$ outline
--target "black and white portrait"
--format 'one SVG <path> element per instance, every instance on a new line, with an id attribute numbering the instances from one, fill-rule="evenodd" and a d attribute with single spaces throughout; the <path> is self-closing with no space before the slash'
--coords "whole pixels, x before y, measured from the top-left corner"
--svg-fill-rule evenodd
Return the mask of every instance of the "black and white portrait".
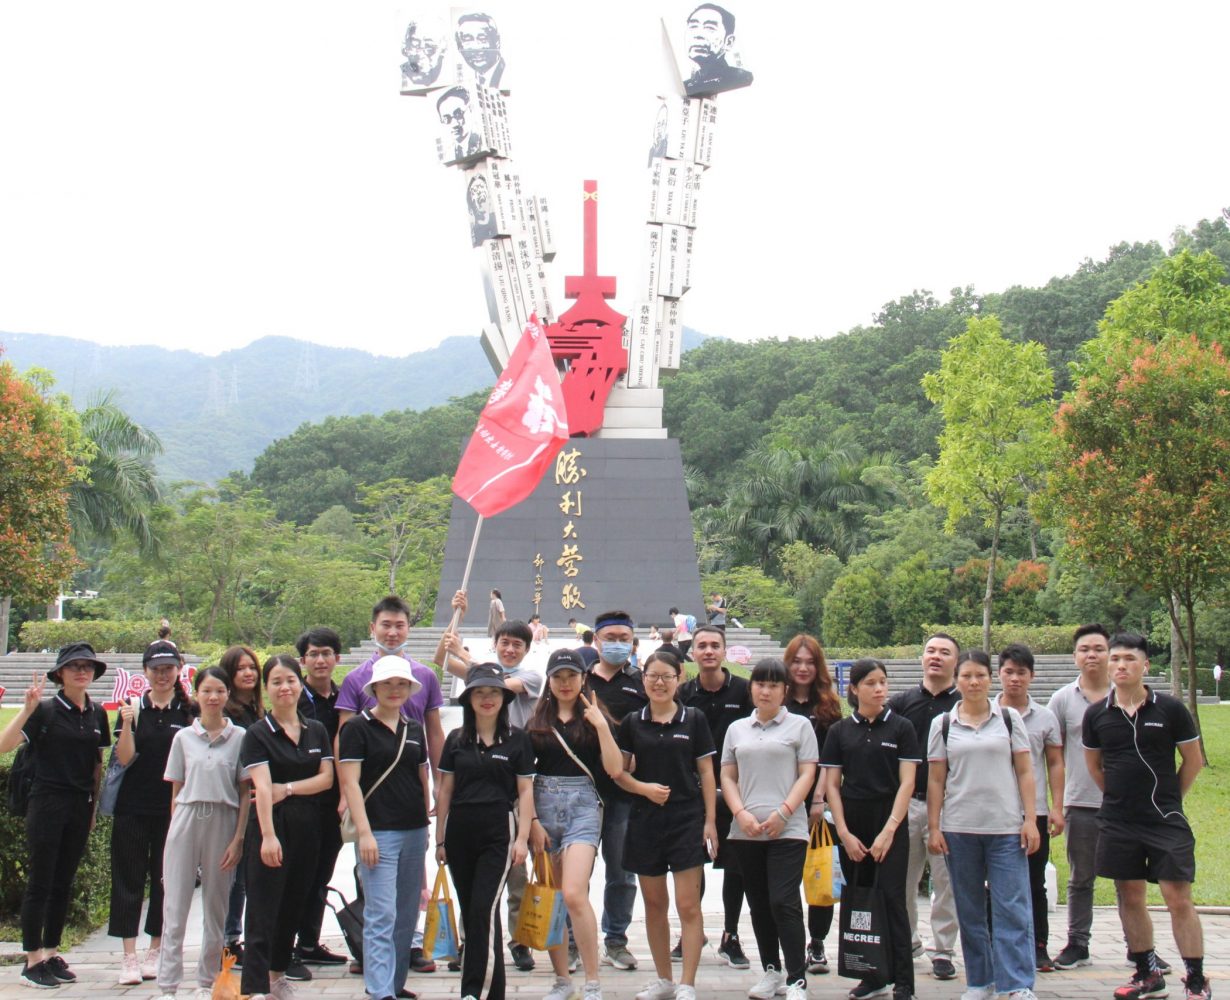
<path id="1" fill-rule="evenodd" d="M 470 92 L 465 87 L 455 86 L 443 92 L 437 100 L 436 105 L 439 118 L 444 130 L 444 159 L 448 162 L 464 160 L 476 155 L 483 149 L 483 141 L 477 108 L 471 102 Z"/>
<path id="2" fill-rule="evenodd" d="M 444 60 L 448 45 L 448 34 L 444 22 L 436 18 L 418 18 L 407 23 L 402 50 L 405 61 L 401 64 L 402 90 L 423 90 L 442 85 L 447 81 L 441 79 Z"/>
<path id="3" fill-rule="evenodd" d="M 679 66 L 685 92 L 690 97 L 703 97 L 750 85 L 754 75 L 743 67 L 736 43 L 736 16 L 724 7 L 710 3 L 701 3 L 688 14 L 682 36 L 682 45 L 676 44 Z"/>
<path id="4" fill-rule="evenodd" d="M 648 156 L 648 165 L 652 166 L 655 158 L 665 157 L 667 153 L 667 143 L 669 114 L 667 104 L 663 101 L 659 106 L 655 120 L 653 134 Z"/>
<path id="5" fill-rule="evenodd" d="M 485 240 L 497 238 L 497 225 L 492 203 L 492 197 L 486 177 L 476 173 L 468 182 L 466 195 L 468 212 L 470 220 L 472 245 L 479 248 Z"/>
<path id="6" fill-rule="evenodd" d="M 502 53 L 500 33 L 492 15 L 486 12 L 453 8 L 453 13 L 456 18 L 454 40 L 457 51 L 464 62 L 476 76 L 479 84 L 506 90 L 508 85 L 504 78 L 506 66 Z"/>

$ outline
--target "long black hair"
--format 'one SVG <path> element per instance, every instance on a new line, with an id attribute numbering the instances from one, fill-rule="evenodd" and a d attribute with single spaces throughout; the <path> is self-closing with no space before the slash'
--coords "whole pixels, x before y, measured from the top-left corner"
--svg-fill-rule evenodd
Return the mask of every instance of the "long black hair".
<path id="1" fill-rule="evenodd" d="M 465 698 L 461 700 L 463 713 L 461 729 L 459 740 L 460 744 L 468 746 L 477 745 L 478 739 L 476 717 L 471 698 Z M 497 740 L 509 736 L 511 732 L 511 725 L 509 719 L 509 701 L 505 699 L 496 718 L 495 733 Z"/>
<path id="2" fill-rule="evenodd" d="M 610 725 L 615 724 L 605 706 L 593 691 L 588 674 L 584 673 L 582 677 L 582 685 L 571 720 L 563 724 L 565 735 L 573 746 L 596 745 L 598 741 L 597 732 L 583 719 L 583 707 L 580 700 L 581 694 L 590 702 L 597 705 Z M 545 738 L 554 741 L 552 734 L 555 724 L 559 719 L 559 704 L 551 690 L 549 677 L 526 728 L 536 745 Z"/>

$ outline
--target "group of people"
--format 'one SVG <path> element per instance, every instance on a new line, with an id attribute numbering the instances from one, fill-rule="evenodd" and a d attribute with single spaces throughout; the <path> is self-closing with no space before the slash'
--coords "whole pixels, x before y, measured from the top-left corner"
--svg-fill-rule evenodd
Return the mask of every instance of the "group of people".
<path id="1" fill-rule="evenodd" d="M 1029 696 L 1035 661 L 1026 647 L 1012 644 L 992 658 L 938 633 L 924 643 L 921 683 L 890 698 L 885 664 L 865 658 L 849 666 L 847 690 L 838 692 L 817 639 L 796 635 L 781 658 L 762 659 L 745 678 L 725 663 L 725 630 L 709 623 L 690 627 L 692 678 L 679 648 L 666 643 L 634 666 L 635 621 L 623 610 L 600 613 L 592 624 L 594 662 L 572 648 L 551 652 L 543 675 L 524 662 L 536 638 L 528 622 L 502 620 L 493 629 L 494 660 L 476 663 L 456 630 L 443 633 L 434 660 L 462 682 L 462 725 L 444 735 L 438 672 L 406 656 L 410 610 L 392 595 L 372 609 L 373 657 L 334 684 L 341 643 L 333 629 L 315 628 L 259 667 L 253 651 L 235 646 L 193 678 L 194 698 L 180 686 L 180 652 L 167 638 L 151 644 L 143 656 L 149 691 L 119 708 L 114 728 L 86 690 L 106 666 L 84 642 L 64 647 L 47 676 L 60 690 L 49 700 L 36 677 L 16 718 L 0 733 L 0 753 L 27 742 L 36 756 L 27 822 L 31 872 L 22 906 L 23 984 L 49 989 L 76 978 L 58 952 L 72 883 L 95 813 L 104 748 L 115 743 L 109 772 L 123 768 L 114 807 L 110 933 L 122 940 L 120 983 L 154 979 L 161 994 L 173 998 L 183 978 L 183 940 L 195 881 L 201 881 L 204 928 L 196 977 L 200 1000 L 209 995 L 225 944 L 242 962 L 242 993 L 291 1000 L 309 965 L 346 962 L 319 942 L 326 890 L 344 840 L 354 841 L 365 915 L 361 972 L 372 1000 L 409 996 L 407 973 L 433 969 L 417 927 L 432 819 L 436 860 L 453 878 L 462 929 L 461 994 L 474 1000 L 505 998 L 503 895 L 510 932 L 516 928 L 531 857 L 549 867 L 567 910 L 568 934 L 548 952 L 554 978 L 544 1000 L 573 1000 L 578 966 L 583 1000 L 600 1000 L 603 968 L 637 969 L 626 936 L 639 890 L 654 975 L 636 1000 L 693 1000 L 705 932 L 701 912 L 707 865 L 721 870 L 723 923 L 716 953 L 733 969 L 751 968 L 738 933 L 746 899 L 760 967 L 751 1000 L 804 1000 L 808 976 L 831 971 L 825 948 L 835 907 L 803 905 L 799 890 L 813 828 L 831 823 L 845 886 L 877 886 L 889 961 L 864 972 L 848 996 L 913 998 L 918 955 L 917 886 L 931 861 L 931 974 L 952 980 L 959 936 L 969 1000 L 1031 997 L 1036 973 L 1088 964 L 1094 878 L 1114 878 L 1133 976 L 1115 995 L 1120 1000 L 1166 996 L 1165 966 L 1154 951 L 1144 885 L 1157 881 L 1171 916 L 1189 1000 L 1208 998 L 1200 923 L 1191 900 L 1195 844 L 1181 802 L 1202 764 L 1194 726 L 1182 703 L 1145 685 L 1149 657 L 1142 637 L 1084 625 L 1074 637 L 1079 676 L 1043 706 Z M 1049 837 L 1065 832 L 1070 869 L 1067 945 L 1050 958 L 1045 875 Z M 590 880 L 599 851 L 606 868 L 600 913 L 591 905 Z M 137 937 L 147 877 L 149 949 L 139 957 Z M 509 942 L 516 968 L 535 967 L 528 947 Z M 672 895 L 681 933 L 672 948 L 668 921 Z M 460 591 L 452 603 L 462 617 L 468 602 Z"/>

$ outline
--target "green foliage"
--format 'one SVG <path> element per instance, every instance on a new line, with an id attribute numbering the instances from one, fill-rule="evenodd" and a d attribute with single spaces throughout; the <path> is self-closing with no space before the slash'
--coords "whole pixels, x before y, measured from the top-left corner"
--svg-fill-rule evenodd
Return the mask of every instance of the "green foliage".
<path id="1" fill-rule="evenodd" d="M 1027 646 L 1036 654 L 1068 654 L 1072 651 L 1074 633 L 1078 625 L 1051 625 L 1037 626 L 998 623 L 992 626 L 990 651 L 998 650 L 1010 643 L 1021 643 Z M 924 624 L 919 635 L 920 643 L 927 635 L 937 632 L 945 632 L 957 640 L 961 648 L 982 648 L 982 630 L 980 625 L 950 624 Z"/>
<path id="2" fill-rule="evenodd" d="M 944 619 L 948 612 L 951 574 L 943 569 L 930 569 L 927 552 L 920 551 L 896 566 L 887 578 L 887 606 L 892 625 L 890 640 L 895 643 L 909 643 L 919 636 L 923 622 Z"/>
<path id="3" fill-rule="evenodd" d="M 804 542 L 799 541 L 785 545 L 778 556 L 782 574 L 789 585 L 795 589 L 801 616 L 801 631 L 817 636 L 823 635 L 823 602 L 834 582 L 845 567 L 833 553 L 821 552 Z"/>
<path id="4" fill-rule="evenodd" d="M 397 591 L 400 567 L 418 571 L 418 575 L 438 575 L 444 549 L 452 499 L 449 476 L 437 476 L 423 482 L 413 483 L 403 479 L 390 479 L 372 486 L 359 485 L 359 502 L 364 511 L 358 522 L 373 544 L 373 552 L 387 568 L 389 591 Z M 436 586 L 430 586 L 430 604 L 434 605 Z M 419 607 L 419 617 L 427 609 Z M 427 595 L 417 594 L 420 601 Z"/>
<path id="5" fill-rule="evenodd" d="M 160 619 L 156 618 L 134 620 L 77 619 L 60 621 L 27 621 L 21 626 L 19 648 L 25 651 L 55 650 L 71 642 L 88 641 L 97 652 L 140 653 L 157 637 Z M 184 653 L 196 653 L 197 649 L 190 627 L 180 624 L 175 628 L 173 639 Z"/>
<path id="6" fill-rule="evenodd" d="M 702 576 L 703 593 L 721 593 L 726 601 L 729 616 L 736 617 L 748 628 L 759 628 L 778 639 L 798 632 L 799 616 L 799 604 L 785 586 L 767 576 L 756 567 L 740 566 Z"/>
<path id="7" fill-rule="evenodd" d="M 850 568 L 835 580 L 824 601 L 824 642 L 826 646 L 879 646 L 889 642 L 892 627 L 889 605 L 889 589 L 884 577 L 874 570 L 867 568 Z"/>

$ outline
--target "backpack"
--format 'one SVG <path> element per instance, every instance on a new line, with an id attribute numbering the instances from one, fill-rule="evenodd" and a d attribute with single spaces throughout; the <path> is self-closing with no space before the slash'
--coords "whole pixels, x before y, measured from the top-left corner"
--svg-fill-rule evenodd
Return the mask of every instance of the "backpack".
<path id="1" fill-rule="evenodd" d="M 686 626 L 689 633 L 694 632 L 697 626 L 697 620 L 695 616 L 689 613 L 685 618 Z"/>
<path id="2" fill-rule="evenodd" d="M 944 714 L 942 724 L 942 737 L 945 747 L 947 747 L 949 735 L 951 715 L 951 711 Z M 1011 740 L 1013 733 L 1013 725 L 1011 717 L 1005 713 L 1001 712 L 1001 717 L 1005 723 L 1011 747 Z"/>
<path id="3" fill-rule="evenodd" d="M 36 743 L 27 742 L 17 750 L 10 766 L 7 799 L 8 810 L 13 816 L 26 817 L 35 774 L 37 759 Z M 47 726 L 43 725 L 38 732 L 40 738 L 47 733 Z"/>

